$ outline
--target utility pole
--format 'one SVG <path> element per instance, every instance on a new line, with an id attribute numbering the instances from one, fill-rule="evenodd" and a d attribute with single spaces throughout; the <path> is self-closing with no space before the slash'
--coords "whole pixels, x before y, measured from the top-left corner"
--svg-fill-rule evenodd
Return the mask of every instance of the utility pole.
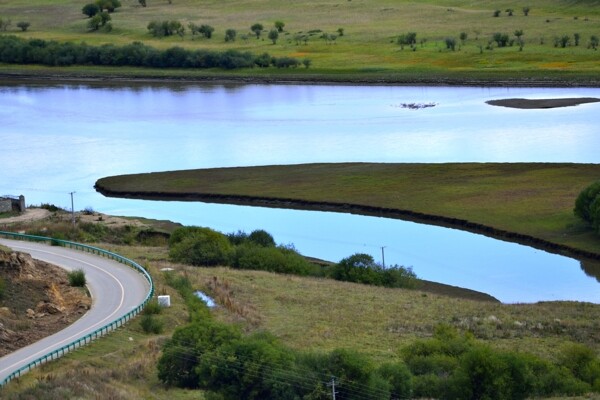
<path id="1" fill-rule="evenodd" d="M 75 227 L 75 222 L 74 205 L 73 196 L 75 192 L 70 192 L 71 200 L 71 205 L 72 223 L 74 229 Z"/>
<path id="2" fill-rule="evenodd" d="M 385 267 L 385 259 L 384 250 L 386 246 L 381 246 L 382 258 L 382 265 L 384 269 Z"/>
<path id="3" fill-rule="evenodd" d="M 332 387 L 332 399 L 335 400 L 336 400 L 336 394 L 337 392 L 335 390 L 335 378 L 333 375 L 331 378 L 331 382 L 326 385 Z"/>

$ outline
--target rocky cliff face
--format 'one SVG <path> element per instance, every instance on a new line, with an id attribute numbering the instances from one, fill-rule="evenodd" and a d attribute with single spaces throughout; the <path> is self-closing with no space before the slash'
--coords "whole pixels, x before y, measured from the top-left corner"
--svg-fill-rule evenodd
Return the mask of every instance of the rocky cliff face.
<path id="1" fill-rule="evenodd" d="M 0 248 L 0 278 L 4 283 L 4 293 L 0 301 L 0 357 L 62 329 L 83 315 L 91 305 L 91 300 L 86 291 L 69 286 L 67 272 L 57 266 L 33 259 L 29 254 L 11 251 L 4 251 Z"/>

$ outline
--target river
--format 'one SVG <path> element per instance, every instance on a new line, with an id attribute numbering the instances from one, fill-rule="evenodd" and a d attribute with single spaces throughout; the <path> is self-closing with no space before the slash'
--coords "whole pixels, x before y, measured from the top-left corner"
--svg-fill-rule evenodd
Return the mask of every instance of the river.
<path id="1" fill-rule="evenodd" d="M 600 97 L 600 89 L 480 88 L 317 85 L 146 85 L 124 86 L 74 84 L 20 85 L 0 85 L 0 157 L 3 167 L 0 183 L 0 194 L 25 195 L 28 204 L 52 203 L 70 209 L 70 192 L 74 192 L 75 206 L 117 215 L 134 215 L 211 227 L 226 232 L 263 228 L 272 233 L 278 243 L 293 244 L 301 253 L 335 261 L 357 252 L 367 252 L 380 261 L 384 253 L 386 264 L 411 265 L 419 277 L 489 293 L 504 302 L 532 302 L 544 300 L 572 300 L 600 302 L 598 280 L 583 273 L 578 261 L 526 247 L 456 230 L 387 219 L 341 214 L 194 203 L 140 201 L 104 198 L 92 189 L 99 177 L 120 174 L 195 168 L 354 161 L 377 162 L 600 162 L 600 103 L 550 110 L 519 110 L 487 105 L 484 101 L 512 97 L 540 98 L 557 97 Z M 408 102 L 432 106 L 420 109 L 403 108 Z"/>

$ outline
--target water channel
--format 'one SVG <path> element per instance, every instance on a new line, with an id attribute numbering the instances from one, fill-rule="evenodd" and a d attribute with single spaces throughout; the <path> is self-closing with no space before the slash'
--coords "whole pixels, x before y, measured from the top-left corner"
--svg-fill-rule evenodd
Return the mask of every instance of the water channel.
<path id="1" fill-rule="evenodd" d="M 224 232 L 262 228 L 272 233 L 278 243 L 293 244 L 301 253 L 334 261 L 358 252 L 370 253 L 379 261 L 384 247 L 386 264 L 411 265 L 419 277 L 486 292 L 505 302 L 531 302 L 543 300 L 572 300 L 600 302 L 598 279 L 586 275 L 576 260 L 466 232 L 396 220 L 341 214 L 195 203 L 138 201 L 106 198 L 93 191 L 93 183 L 100 177 L 118 174 L 194 168 L 353 161 L 384 162 L 600 162 L 600 103 L 550 110 L 517 110 L 487 105 L 484 101 L 512 97 L 540 98 L 559 97 L 600 97 L 600 89 L 479 88 L 295 85 L 147 85 L 127 86 L 59 84 L 35 85 L 7 85 L 0 85 L 0 159 L 4 165 L 0 178 L 0 194 L 24 194 L 29 204 L 52 203 L 70 209 L 70 192 L 75 192 L 75 209 L 91 208 L 105 213 L 167 219 L 190 225 L 208 226 Z M 435 106 L 417 110 L 402 107 L 407 103 L 427 103 Z"/>

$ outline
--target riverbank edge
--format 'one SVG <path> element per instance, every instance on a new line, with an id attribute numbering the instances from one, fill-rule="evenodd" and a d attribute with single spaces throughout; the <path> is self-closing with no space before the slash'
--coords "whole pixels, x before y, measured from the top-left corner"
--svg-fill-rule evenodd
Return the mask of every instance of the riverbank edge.
<path id="1" fill-rule="evenodd" d="M 148 192 L 124 192 L 107 189 L 96 182 L 94 187 L 96 191 L 105 196 L 110 197 L 148 200 L 200 202 L 289 209 L 337 212 L 402 220 L 456 229 L 486 236 L 496 239 L 528 246 L 551 253 L 564 256 L 572 256 L 596 261 L 600 261 L 600 253 L 584 250 L 521 233 L 513 232 L 474 222 L 463 219 L 432 214 L 428 214 L 405 209 L 398 209 L 356 204 L 300 200 L 291 198 L 279 198 L 236 195 L 225 195 L 206 193 L 180 193 Z"/>
<path id="2" fill-rule="evenodd" d="M 508 75 L 499 77 L 471 77 L 433 76 L 414 75 L 410 77 L 378 76 L 369 76 L 359 73 L 350 73 L 346 74 L 328 73 L 317 74 L 309 76 L 305 75 L 230 75 L 226 74 L 202 75 L 173 74 L 157 76 L 150 72 L 130 74 L 70 72 L 61 71 L 56 73 L 39 73 L 23 71 L 13 72 L 3 71 L 0 64 L 0 84 L 17 84 L 21 83 L 42 84 L 62 83 L 111 85 L 136 84 L 264 84 L 317 85 L 354 85 L 377 86 L 435 86 L 478 87 L 528 87 L 551 88 L 600 88 L 600 79 L 590 79 L 588 75 L 575 76 L 571 79 L 539 77 L 529 77 L 521 78 Z"/>

